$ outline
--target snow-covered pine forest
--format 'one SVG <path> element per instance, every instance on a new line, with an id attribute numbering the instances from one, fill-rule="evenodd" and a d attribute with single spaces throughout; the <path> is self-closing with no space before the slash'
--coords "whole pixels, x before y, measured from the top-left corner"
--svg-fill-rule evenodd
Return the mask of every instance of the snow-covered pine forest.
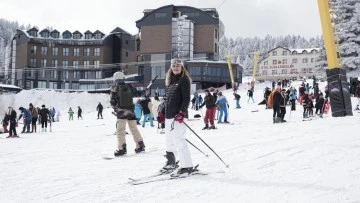
<path id="1" fill-rule="evenodd" d="M 233 58 L 233 60 L 244 65 L 245 69 L 245 75 L 251 72 L 253 60 L 251 52 L 259 51 L 262 54 L 278 46 L 281 46 L 289 48 L 322 48 L 321 53 L 319 58 L 317 59 L 319 67 L 326 68 L 326 57 L 322 37 L 320 36 L 314 36 L 308 39 L 296 34 L 280 36 L 274 36 L 268 35 L 263 38 L 255 37 L 242 37 L 240 32 L 238 38 L 228 38 L 225 34 L 220 41 L 220 58 L 225 60 L 225 56 L 229 54 L 238 56 Z M 343 67 L 349 70 L 354 70 L 359 66 L 360 62 L 360 1 L 356 0 L 332 0 L 332 7 L 331 11 L 334 17 L 336 36 L 339 40 L 339 49 L 342 57 Z M 31 25 L 24 26 L 19 24 L 18 22 L 0 18 L 0 70 L 4 67 L 5 55 L 5 47 L 9 44 L 12 33 L 17 29 L 30 29 Z M 40 30 L 45 28 L 39 28 Z"/>

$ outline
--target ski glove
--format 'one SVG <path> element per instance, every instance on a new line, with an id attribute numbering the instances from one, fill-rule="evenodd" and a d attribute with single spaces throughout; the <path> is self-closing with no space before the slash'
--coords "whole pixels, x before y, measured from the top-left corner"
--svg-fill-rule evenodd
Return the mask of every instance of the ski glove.
<path id="1" fill-rule="evenodd" d="M 180 111 L 175 117 L 175 121 L 180 122 L 178 123 L 183 123 L 184 121 L 185 116 L 186 118 L 186 112 Z"/>

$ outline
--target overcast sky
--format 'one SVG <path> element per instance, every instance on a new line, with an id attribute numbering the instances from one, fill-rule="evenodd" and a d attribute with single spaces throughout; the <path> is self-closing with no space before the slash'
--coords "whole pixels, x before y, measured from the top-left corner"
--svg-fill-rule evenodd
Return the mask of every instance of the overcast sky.
<path id="1" fill-rule="evenodd" d="M 17 21 L 21 24 L 26 24 L 37 25 L 40 30 L 48 26 L 53 27 L 61 32 L 67 29 L 72 32 L 78 29 L 80 32 L 100 30 L 106 34 L 112 31 L 115 27 L 119 27 L 133 34 L 139 33 L 134 22 L 142 18 L 144 9 L 155 9 L 165 5 L 173 4 L 176 5 L 185 5 L 200 8 L 217 8 L 220 18 L 225 26 L 225 35 L 228 37 L 252 37 L 256 36 L 263 37 L 268 34 L 275 36 L 290 34 L 300 35 L 308 38 L 314 36 L 321 34 L 321 27 L 319 14 L 317 4 L 317 0 L 210 0 L 106 0 L 88 0 L 84 1 L 72 0 L 61 0 L 57 1 L 47 0 L 0 0 L 0 8 L 1 6 L 0 18 L 4 18 L 13 21 Z"/>

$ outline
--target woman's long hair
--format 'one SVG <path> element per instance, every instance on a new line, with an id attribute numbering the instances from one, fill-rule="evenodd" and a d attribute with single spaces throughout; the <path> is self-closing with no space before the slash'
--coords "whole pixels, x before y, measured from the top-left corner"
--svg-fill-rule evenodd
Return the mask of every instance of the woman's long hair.
<path id="1" fill-rule="evenodd" d="M 170 85 L 171 81 L 171 77 L 175 75 L 174 74 L 172 71 L 171 66 L 170 67 L 166 74 L 165 81 L 165 85 L 168 86 Z M 180 66 L 182 67 L 181 76 L 181 77 L 185 77 L 184 76 L 189 78 L 190 84 L 192 83 L 192 80 L 189 74 L 189 73 L 184 66 Z"/>

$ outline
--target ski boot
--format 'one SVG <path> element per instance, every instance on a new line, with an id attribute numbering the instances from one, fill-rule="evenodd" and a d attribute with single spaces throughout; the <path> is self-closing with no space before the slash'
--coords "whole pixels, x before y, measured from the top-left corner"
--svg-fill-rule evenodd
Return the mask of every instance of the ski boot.
<path id="1" fill-rule="evenodd" d="M 172 173 L 177 167 L 178 169 L 178 164 L 176 163 L 174 153 L 172 152 L 166 152 L 166 155 L 165 156 L 167 159 L 166 165 L 160 170 L 160 172 L 165 174 L 168 173 Z"/>
<path id="2" fill-rule="evenodd" d="M 207 123 L 204 128 L 201 130 L 205 130 L 210 128 L 209 127 Z"/>
<path id="3" fill-rule="evenodd" d="M 138 143 L 139 147 L 135 149 L 135 153 L 145 152 L 145 146 L 143 141 L 139 141 Z"/>
<path id="4" fill-rule="evenodd" d="M 117 150 L 114 152 L 114 156 L 116 157 L 125 155 L 127 152 L 126 148 L 126 144 L 123 144 L 122 148 L 124 149 L 121 149 Z"/>
<path id="5" fill-rule="evenodd" d="M 184 177 L 188 176 L 192 173 L 200 170 L 197 169 L 198 165 L 194 167 L 190 167 L 182 168 L 178 169 L 177 173 L 175 174 L 170 175 L 173 177 Z"/>
<path id="6" fill-rule="evenodd" d="M 215 129 L 217 128 L 213 125 L 208 128 L 210 130 L 211 129 Z"/>

